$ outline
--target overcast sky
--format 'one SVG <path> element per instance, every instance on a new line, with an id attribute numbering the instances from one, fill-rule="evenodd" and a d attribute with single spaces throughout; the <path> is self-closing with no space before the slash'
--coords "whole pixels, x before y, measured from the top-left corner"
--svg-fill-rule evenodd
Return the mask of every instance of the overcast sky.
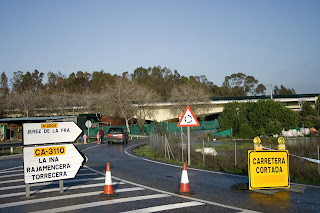
<path id="1" fill-rule="evenodd" d="M 240 72 L 254 77 L 265 85 L 283 85 L 288 88 L 294 88 L 297 93 L 320 93 L 320 0 L 314 0 L 193 0 L 121 0 L 107 1 L 57 0 L 53 1 L 43 0 L 0 0 L 0 73 L 5 72 L 10 80 L 15 71 L 32 72 L 36 69 L 47 74 L 50 70 L 55 73 L 59 71 L 67 76 L 80 70 L 90 72 L 103 70 L 110 73 L 120 75 L 127 70 L 130 74 L 138 67 L 162 66 L 176 71 L 185 76 L 196 75 L 204 75 L 216 85 L 221 86 L 225 76 Z"/>

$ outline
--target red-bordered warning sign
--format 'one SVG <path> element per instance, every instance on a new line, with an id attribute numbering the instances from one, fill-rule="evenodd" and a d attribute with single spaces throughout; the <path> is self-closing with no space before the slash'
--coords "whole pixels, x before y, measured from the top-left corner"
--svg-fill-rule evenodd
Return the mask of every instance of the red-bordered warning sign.
<path id="1" fill-rule="evenodd" d="M 178 125 L 176 126 L 181 127 L 191 127 L 200 126 L 200 125 L 198 121 L 195 116 L 191 110 L 189 106 L 187 106 L 182 116 L 182 119 L 180 119 Z"/>

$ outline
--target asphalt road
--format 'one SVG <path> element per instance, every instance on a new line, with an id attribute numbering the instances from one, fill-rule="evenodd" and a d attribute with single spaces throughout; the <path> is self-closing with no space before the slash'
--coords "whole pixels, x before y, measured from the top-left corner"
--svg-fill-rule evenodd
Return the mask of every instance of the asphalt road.
<path id="1" fill-rule="evenodd" d="M 132 151 L 136 146 L 147 141 L 147 139 L 129 141 L 129 144 L 88 144 L 76 145 L 88 159 L 84 166 L 79 172 L 76 178 L 64 181 L 64 193 L 59 193 L 58 181 L 41 183 L 31 185 L 31 198 L 25 198 L 25 185 L 23 179 L 23 161 L 22 156 L 0 157 L 0 212 L 131 212 L 155 212 L 159 211 L 176 212 L 296 212 L 320 212 L 320 187 L 292 184 L 292 188 L 304 189 L 304 194 L 285 191 L 276 192 L 273 196 L 245 190 L 238 190 L 230 187 L 235 184 L 248 182 L 248 177 L 188 168 L 188 175 L 193 196 L 182 196 L 177 194 L 179 189 L 182 167 L 163 163 L 141 158 L 134 155 Z M 116 196 L 108 199 L 102 195 L 105 179 L 105 173 L 107 162 L 111 165 L 112 180 Z"/>

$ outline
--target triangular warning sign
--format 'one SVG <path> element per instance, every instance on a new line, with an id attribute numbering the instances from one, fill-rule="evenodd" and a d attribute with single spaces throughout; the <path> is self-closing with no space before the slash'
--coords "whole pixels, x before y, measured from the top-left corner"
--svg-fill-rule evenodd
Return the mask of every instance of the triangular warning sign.
<path id="1" fill-rule="evenodd" d="M 182 119 L 180 119 L 177 126 L 180 127 L 191 127 L 200 126 L 199 122 L 198 121 L 195 116 L 191 110 L 189 106 L 187 106 L 182 116 Z"/>

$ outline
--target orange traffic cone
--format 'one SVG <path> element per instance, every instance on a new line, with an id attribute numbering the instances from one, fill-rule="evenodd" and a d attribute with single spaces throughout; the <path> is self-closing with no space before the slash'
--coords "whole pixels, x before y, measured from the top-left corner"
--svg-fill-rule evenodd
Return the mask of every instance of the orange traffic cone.
<path id="1" fill-rule="evenodd" d="M 110 196 L 114 195 L 113 186 L 111 176 L 110 165 L 111 164 L 107 163 L 106 172 L 105 184 L 104 189 L 104 195 L 108 195 Z"/>
<path id="2" fill-rule="evenodd" d="M 180 189 L 179 194 L 187 195 L 191 195 L 192 193 L 190 191 L 189 186 L 189 182 L 187 170 L 186 164 L 184 161 L 183 168 L 181 178 Z"/>
<path id="3" fill-rule="evenodd" d="M 99 132 L 97 132 L 97 137 L 96 135 L 97 139 L 97 144 L 100 144 L 100 139 Z"/>

